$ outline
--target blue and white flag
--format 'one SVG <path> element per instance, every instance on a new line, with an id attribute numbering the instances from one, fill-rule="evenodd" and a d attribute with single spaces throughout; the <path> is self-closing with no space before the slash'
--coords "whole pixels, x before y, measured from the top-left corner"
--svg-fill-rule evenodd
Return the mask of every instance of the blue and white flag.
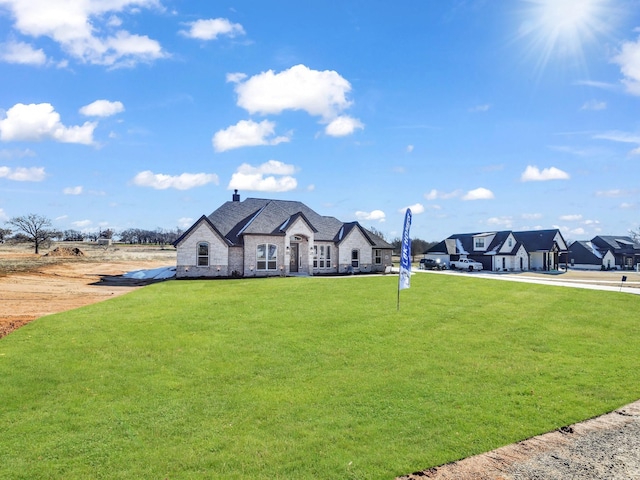
<path id="1" fill-rule="evenodd" d="M 405 215 L 402 239 L 402 243 L 400 261 L 400 269 L 398 290 L 410 288 L 411 262 L 411 247 L 410 230 L 412 215 L 411 211 L 408 207 Z"/>

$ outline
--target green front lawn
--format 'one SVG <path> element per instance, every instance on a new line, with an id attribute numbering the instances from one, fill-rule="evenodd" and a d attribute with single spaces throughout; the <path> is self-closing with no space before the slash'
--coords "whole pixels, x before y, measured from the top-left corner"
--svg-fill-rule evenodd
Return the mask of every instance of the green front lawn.
<path id="1" fill-rule="evenodd" d="M 461 276 L 414 274 L 411 289 L 402 291 L 400 312 L 396 310 L 397 277 L 289 278 L 218 281 L 174 281 L 157 284 L 112 300 L 38 320 L 0 340 L 0 479 L 64 478 L 233 479 L 387 479 L 485 451 L 612 410 L 640 398 L 640 296 L 479 279 Z"/>

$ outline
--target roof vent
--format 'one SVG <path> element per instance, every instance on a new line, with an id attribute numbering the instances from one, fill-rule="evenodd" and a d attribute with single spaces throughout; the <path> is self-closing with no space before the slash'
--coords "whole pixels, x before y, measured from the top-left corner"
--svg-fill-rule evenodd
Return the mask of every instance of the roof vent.
<path id="1" fill-rule="evenodd" d="M 236 190 L 235 188 L 234 193 L 232 196 L 232 201 L 235 202 L 239 202 L 240 200 L 240 196 L 237 189 Z"/>

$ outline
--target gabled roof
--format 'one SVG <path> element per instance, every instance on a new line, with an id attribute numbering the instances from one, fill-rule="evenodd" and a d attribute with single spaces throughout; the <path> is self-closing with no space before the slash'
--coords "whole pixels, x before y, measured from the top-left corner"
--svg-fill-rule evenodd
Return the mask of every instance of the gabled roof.
<path id="1" fill-rule="evenodd" d="M 537 230 L 531 231 L 513 232 L 516 239 L 523 244 L 528 252 L 545 251 L 550 251 L 553 247 L 557 235 L 560 235 L 566 247 L 564 239 L 558 229 L 551 229 L 549 230 Z M 563 249 L 561 245 L 557 245 L 560 251 L 566 251 L 566 248 Z"/>
<path id="2" fill-rule="evenodd" d="M 203 215 L 188 229 L 177 239 L 174 241 L 172 245 L 175 246 L 182 242 L 183 239 L 189 236 L 194 229 L 195 229 L 203 222 L 209 226 L 220 238 L 226 241 L 228 245 L 232 245 L 232 242 L 229 241 L 207 217 Z"/>
<path id="3" fill-rule="evenodd" d="M 590 241 L 575 241 L 570 245 L 571 257 L 572 261 L 578 264 L 602 264 L 602 259 L 610 249 L 601 250 Z"/>
<path id="4" fill-rule="evenodd" d="M 231 245 L 242 245 L 244 235 L 284 235 L 288 227 L 299 219 L 305 222 L 314 233 L 315 241 L 339 242 L 340 233 L 344 234 L 355 228 L 359 228 L 372 247 L 391 249 L 391 245 L 378 236 L 361 226 L 358 222 L 344 223 L 333 217 L 320 215 L 301 202 L 293 201 L 253 198 L 248 198 L 242 201 L 236 200 L 226 202 L 208 216 L 206 221 Z M 185 234 L 193 229 L 194 224 Z"/>
<path id="5" fill-rule="evenodd" d="M 596 236 L 591 241 L 600 248 L 609 248 L 615 253 L 640 253 L 640 244 L 634 241 L 631 237 L 625 236 Z"/>
<path id="6" fill-rule="evenodd" d="M 358 229 L 369 243 L 373 247 L 389 249 L 394 247 L 377 235 L 366 229 L 357 222 L 344 223 L 342 227 L 338 232 L 334 240 L 338 244 L 348 236 L 354 229 Z"/>
<path id="7" fill-rule="evenodd" d="M 556 236 L 559 235 L 565 245 L 564 239 L 557 228 L 550 230 L 542 230 L 515 232 L 511 231 L 481 232 L 458 234 L 452 235 L 443 241 L 429 248 L 425 253 L 443 253 L 451 255 L 515 255 L 522 245 L 528 252 L 545 251 L 551 251 L 554 247 Z M 485 237 L 493 235 L 492 243 L 481 251 L 474 250 L 474 238 L 481 236 Z M 499 252 L 511 234 L 516 239 L 510 251 Z M 561 245 L 557 245 L 560 251 L 565 251 Z"/>

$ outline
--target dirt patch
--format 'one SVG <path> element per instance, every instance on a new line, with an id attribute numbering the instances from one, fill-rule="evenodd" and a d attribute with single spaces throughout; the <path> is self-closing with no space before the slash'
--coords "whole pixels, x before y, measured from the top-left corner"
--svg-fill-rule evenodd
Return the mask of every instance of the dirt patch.
<path id="1" fill-rule="evenodd" d="M 51 256 L 58 257 L 80 257 L 85 255 L 79 248 L 75 247 L 71 248 L 72 247 L 56 247 L 55 249 L 44 255 L 51 258 Z"/>
<path id="2" fill-rule="evenodd" d="M 55 248 L 45 255 L 35 255 L 17 248 L 3 247 L 0 251 L 0 289 L 2 300 L 0 307 L 0 338 L 20 327 L 42 316 L 69 310 L 101 301 L 129 292 L 149 283 L 143 280 L 127 279 L 120 276 L 130 271 L 175 265 L 175 250 L 155 248 L 115 248 L 108 250 L 91 245 L 84 248 L 63 246 Z M 74 253 L 77 248 L 82 254 Z"/>

